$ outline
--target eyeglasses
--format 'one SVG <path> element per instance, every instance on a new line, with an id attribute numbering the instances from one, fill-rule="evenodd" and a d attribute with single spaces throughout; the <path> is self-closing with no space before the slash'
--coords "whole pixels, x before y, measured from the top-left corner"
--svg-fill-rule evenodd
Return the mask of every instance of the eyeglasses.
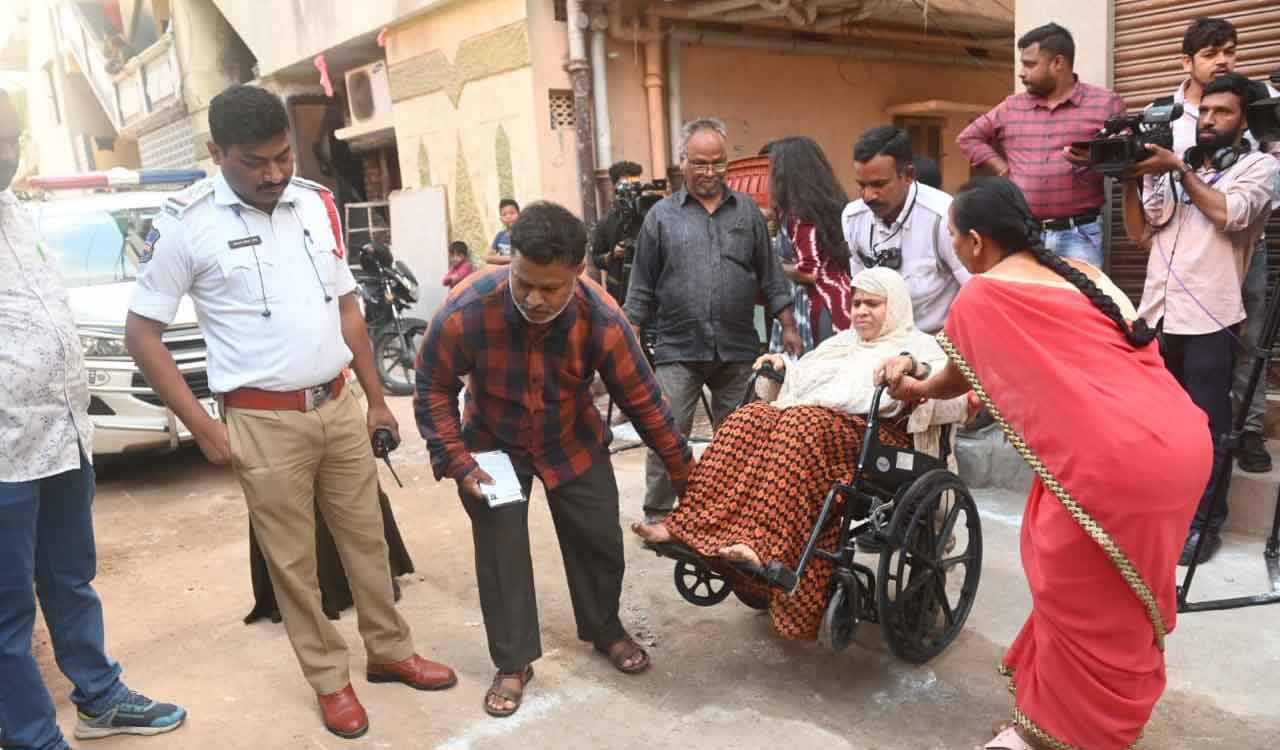
<path id="1" fill-rule="evenodd" d="M 727 173 L 727 161 L 722 161 L 711 163 L 689 161 L 688 164 L 691 171 L 696 174 L 704 174 L 709 175 L 713 174 L 720 175 Z"/>
<path id="2" fill-rule="evenodd" d="M 890 247 L 882 249 L 877 249 L 872 256 L 858 250 L 857 254 L 864 267 L 871 268 L 879 266 L 895 270 L 900 270 L 903 262 L 901 247 Z"/>

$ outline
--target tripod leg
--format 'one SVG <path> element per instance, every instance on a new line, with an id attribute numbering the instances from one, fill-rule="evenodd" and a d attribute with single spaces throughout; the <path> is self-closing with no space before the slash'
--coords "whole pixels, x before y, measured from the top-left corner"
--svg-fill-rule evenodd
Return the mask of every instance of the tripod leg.
<path id="1" fill-rule="evenodd" d="M 1217 464 L 1213 478 L 1216 483 L 1213 497 L 1205 521 L 1214 517 L 1218 509 L 1226 504 L 1231 481 L 1232 467 L 1234 460 L 1234 451 L 1232 447 L 1235 434 L 1230 435 L 1220 435 L 1215 437 L 1215 453 L 1220 452 L 1224 453 L 1223 459 Z M 1201 531 L 1183 582 L 1178 590 L 1179 604 L 1184 606 L 1197 569 L 1202 547 L 1206 544 L 1208 528 Z"/>

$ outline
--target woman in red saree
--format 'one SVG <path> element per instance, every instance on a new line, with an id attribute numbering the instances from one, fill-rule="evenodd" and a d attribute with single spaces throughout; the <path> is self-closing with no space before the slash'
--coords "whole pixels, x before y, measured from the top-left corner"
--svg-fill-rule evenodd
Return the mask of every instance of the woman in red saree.
<path id="1" fill-rule="evenodd" d="M 1039 244 L 1039 229 L 1019 189 L 1006 179 L 990 178 L 965 184 L 953 202 L 950 228 L 958 257 L 975 276 L 957 296 L 939 341 L 952 360 L 927 381 L 912 379 L 908 357 L 886 361 L 882 368 L 895 396 L 903 400 L 954 396 L 972 387 L 1036 471 L 1021 528 L 1021 553 L 1032 596 L 1033 611 L 1002 662 L 1015 696 L 1013 722 L 985 747 L 1006 750 L 1046 749 L 1119 750 L 1135 745 L 1165 686 L 1164 636 L 1173 629 L 1176 613 L 1175 568 L 1187 528 L 1211 470 L 1212 450 L 1206 415 L 1197 409 L 1164 366 L 1151 330 L 1136 319 L 1132 306 L 1098 268 L 1051 254 Z"/>

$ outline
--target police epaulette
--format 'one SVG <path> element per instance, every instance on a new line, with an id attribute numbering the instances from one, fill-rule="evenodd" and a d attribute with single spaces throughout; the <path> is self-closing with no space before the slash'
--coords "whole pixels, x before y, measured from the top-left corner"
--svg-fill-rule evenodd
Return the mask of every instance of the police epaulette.
<path id="1" fill-rule="evenodd" d="M 163 205 L 164 212 L 176 217 L 181 217 L 188 209 L 213 193 L 213 180 L 205 179 L 194 184 L 166 200 Z"/>
<path id="2" fill-rule="evenodd" d="M 329 187 L 323 184 L 297 176 L 292 177 L 292 183 L 298 186 L 310 189 L 314 191 L 319 191 L 332 193 L 332 191 Z"/>

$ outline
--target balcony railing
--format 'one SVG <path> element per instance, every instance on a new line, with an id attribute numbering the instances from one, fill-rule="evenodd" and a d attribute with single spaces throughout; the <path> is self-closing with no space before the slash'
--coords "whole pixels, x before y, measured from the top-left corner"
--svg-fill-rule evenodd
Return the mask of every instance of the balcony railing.
<path id="1" fill-rule="evenodd" d="M 103 43 L 102 31 L 94 26 L 75 2 L 59 2 L 56 16 L 62 41 L 69 48 L 100 104 L 118 134 L 133 137 L 185 114 L 181 70 L 172 33 L 165 33 L 152 45 L 130 58 L 116 71 L 109 70 L 108 61 L 102 53 Z"/>

